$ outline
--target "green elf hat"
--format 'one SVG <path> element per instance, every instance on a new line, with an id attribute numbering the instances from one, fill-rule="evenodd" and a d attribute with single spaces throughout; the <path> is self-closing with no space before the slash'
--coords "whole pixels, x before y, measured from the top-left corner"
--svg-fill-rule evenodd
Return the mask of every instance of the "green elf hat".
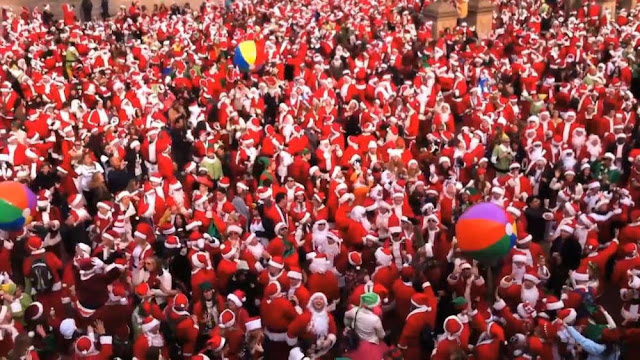
<path id="1" fill-rule="evenodd" d="M 453 299 L 452 302 L 453 305 L 456 310 L 457 311 L 461 311 L 467 308 L 468 304 L 466 298 L 460 296 Z"/>
<path id="2" fill-rule="evenodd" d="M 378 306 L 381 303 L 379 295 L 373 292 L 367 292 L 369 293 L 365 293 L 360 296 L 360 306 L 364 307 L 371 308 Z"/>

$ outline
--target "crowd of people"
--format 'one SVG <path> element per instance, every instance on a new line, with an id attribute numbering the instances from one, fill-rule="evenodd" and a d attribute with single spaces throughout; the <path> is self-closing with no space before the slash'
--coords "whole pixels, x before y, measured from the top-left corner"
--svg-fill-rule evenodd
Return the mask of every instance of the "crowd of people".
<path id="1" fill-rule="evenodd" d="M 59 20 L 48 7 L 4 12 L 0 44 L 0 180 L 25 182 L 37 196 L 37 207 L 21 231 L 0 231 L 0 359 L 335 359 L 611 359 L 617 359 L 640 339 L 640 255 L 640 149 L 637 120 L 639 12 L 619 7 L 615 15 L 592 0 L 573 10 L 561 1 L 496 0 L 491 35 L 481 40 L 462 14 L 458 25 L 437 35 L 421 13 L 429 2 L 412 0 L 261 0 L 205 1 L 198 7 L 158 4 L 151 9 L 134 2 L 104 20 L 78 21 L 74 7 L 65 4 Z M 488 201 L 503 207 L 516 225 L 517 242 L 505 257 L 481 264 L 458 250 L 455 222 L 471 205 Z M 253 39 L 264 52 L 264 62 L 244 73 L 232 61 L 237 43 Z"/>

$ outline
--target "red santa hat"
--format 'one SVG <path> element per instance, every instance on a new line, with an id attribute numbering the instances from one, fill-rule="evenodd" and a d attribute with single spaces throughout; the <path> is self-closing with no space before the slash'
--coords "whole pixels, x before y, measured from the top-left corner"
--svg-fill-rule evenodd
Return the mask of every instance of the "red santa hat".
<path id="1" fill-rule="evenodd" d="M 563 321 L 564 324 L 568 325 L 572 325 L 576 319 L 577 315 L 577 312 L 572 308 L 565 308 L 567 309 L 562 309 L 557 312 L 557 318 Z"/>
<path id="2" fill-rule="evenodd" d="M 634 162 L 637 160 L 640 160 L 640 149 L 634 149 L 629 152 L 628 160 L 633 163 Z"/>
<path id="3" fill-rule="evenodd" d="M 271 266 L 272 266 L 278 269 L 283 269 L 284 267 L 284 261 L 282 257 L 278 256 L 274 256 L 268 261 L 268 265 Z"/>
<path id="4" fill-rule="evenodd" d="M 32 252 L 34 252 L 41 249 L 43 245 L 43 242 L 41 238 L 37 236 L 30 236 L 27 240 L 27 248 Z"/>
<path id="5" fill-rule="evenodd" d="M 359 270 L 362 264 L 362 256 L 359 252 L 355 251 L 352 251 L 348 253 L 348 259 L 349 263 L 353 266 L 358 270 Z"/>
<path id="6" fill-rule="evenodd" d="M 388 224 L 388 228 L 390 233 L 392 234 L 397 233 L 401 233 L 402 229 L 400 225 L 400 222 L 397 216 L 394 215 L 389 217 Z"/>
<path id="7" fill-rule="evenodd" d="M 227 295 L 227 300 L 228 300 L 232 302 L 237 306 L 241 308 L 246 300 L 246 298 L 245 293 L 241 290 L 235 290 L 235 291 Z"/>
<path id="8" fill-rule="evenodd" d="M 235 323 L 235 316 L 234 312 L 228 309 L 225 309 L 219 316 L 219 327 L 223 329 L 228 328 L 234 325 Z"/>
<path id="9" fill-rule="evenodd" d="M 519 263 L 526 263 L 528 258 L 526 254 L 524 252 L 520 251 L 515 251 L 513 256 L 512 257 L 512 262 L 514 263 L 518 262 Z"/>
<path id="10" fill-rule="evenodd" d="M 276 281 L 271 281 L 267 286 L 264 291 L 264 293 L 265 297 L 269 298 L 277 296 L 282 292 L 282 289 L 280 283 Z"/>
<path id="11" fill-rule="evenodd" d="M 214 352 L 218 352 L 222 350 L 224 347 L 226 343 L 226 339 L 216 334 L 211 337 L 207 342 L 208 347 L 214 351 Z"/>
<path id="12" fill-rule="evenodd" d="M 560 226 L 557 228 L 561 231 L 567 232 L 568 233 L 573 234 L 575 230 L 574 226 L 571 224 L 564 224 Z"/>
<path id="13" fill-rule="evenodd" d="M 287 273 L 287 277 L 291 279 L 302 280 L 302 272 L 300 268 L 298 267 L 291 267 Z"/>
<path id="14" fill-rule="evenodd" d="M 118 302 L 123 305 L 126 305 L 128 302 L 126 290 L 123 284 L 119 283 L 113 283 L 109 288 L 109 299 L 113 302 Z"/>
<path id="15" fill-rule="evenodd" d="M 250 318 L 245 324 L 245 329 L 246 327 L 247 332 L 260 329 L 262 328 L 261 319 L 260 317 L 252 317 L 254 318 Z"/>
<path id="16" fill-rule="evenodd" d="M 283 222 L 279 222 L 275 227 L 274 229 L 275 233 L 279 233 L 280 231 L 284 229 L 288 229 L 288 225 L 287 224 Z"/>
<path id="17" fill-rule="evenodd" d="M 528 271 L 524 274 L 523 279 L 525 281 L 530 281 L 534 283 L 535 284 L 539 284 L 540 282 L 540 281 L 537 274 L 534 270 L 530 270 L 532 271 Z"/>
<path id="18" fill-rule="evenodd" d="M 578 268 L 577 270 L 573 271 L 570 272 L 570 278 L 574 281 L 578 281 L 585 282 L 590 280 L 590 277 L 586 269 L 582 268 Z"/>
<path id="19" fill-rule="evenodd" d="M 426 308 L 428 312 L 432 309 L 428 306 L 430 301 L 430 297 L 426 294 L 422 293 L 415 293 L 415 294 L 411 296 L 411 304 L 419 308 Z"/>
<path id="20" fill-rule="evenodd" d="M 146 333 L 150 332 L 152 330 L 160 325 L 160 323 L 158 320 L 151 316 L 147 316 L 142 322 L 141 327 L 142 331 Z"/>
<path id="21" fill-rule="evenodd" d="M 392 263 L 393 257 L 390 249 L 388 248 L 378 248 L 375 252 L 375 258 L 377 263 L 382 266 L 388 266 Z"/>
<path id="22" fill-rule="evenodd" d="M 596 238 L 592 237 L 588 237 L 586 240 L 584 247 L 584 249 L 588 254 L 597 250 L 599 246 L 598 240 Z"/>
<path id="23" fill-rule="evenodd" d="M 447 338 L 451 340 L 457 339 L 463 330 L 464 326 L 460 319 L 457 316 L 453 315 L 446 318 L 444 322 L 444 329 L 446 333 Z"/>
<path id="24" fill-rule="evenodd" d="M 552 295 L 548 295 L 543 301 L 545 305 L 546 310 L 558 310 L 564 308 L 564 303 L 556 297 Z"/>
<path id="25" fill-rule="evenodd" d="M 226 189 L 230 186 L 230 182 L 231 183 L 229 178 L 225 176 L 226 177 L 222 177 L 218 182 L 218 186 L 224 189 Z"/>
<path id="26" fill-rule="evenodd" d="M 272 192 L 270 188 L 266 187 L 259 187 L 256 192 L 260 200 L 264 200 L 268 199 L 272 196 Z"/>
<path id="27" fill-rule="evenodd" d="M 206 253 L 202 252 L 196 252 L 198 253 L 194 253 L 191 257 L 191 261 L 194 267 L 199 269 L 202 268 L 209 268 L 209 260 Z"/>
<path id="28" fill-rule="evenodd" d="M 75 352 L 79 355 L 85 356 L 90 355 L 97 352 L 95 348 L 93 339 L 87 335 L 83 335 L 76 340 L 75 347 Z"/>
<path id="29" fill-rule="evenodd" d="M 188 309 L 189 303 L 188 299 L 183 293 L 179 293 L 174 296 L 173 301 L 173 308 L 179 311 L 184 311 Z"/>
<path id="30" fill-rule="evenodd" d="M 153 242 L 155 239 L 153 229 L 150 224 L 143 222 L 141 222 L 137 224 L 134 234 L 134 237 L 142 239 L 144 239 L 148 242 Z"/>

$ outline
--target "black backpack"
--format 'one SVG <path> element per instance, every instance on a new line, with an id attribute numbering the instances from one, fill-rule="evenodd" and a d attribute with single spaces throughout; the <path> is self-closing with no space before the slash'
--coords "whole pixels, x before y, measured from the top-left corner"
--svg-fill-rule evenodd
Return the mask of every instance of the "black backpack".
<path id="1" fill-rule="evenodd" d="M 53 277 L 51 272 L 43 256 L 33 260 L 31 267 L 30 278 L 32 287 L 39 293 L 46 292 L 51 290 L 53 285 Z"/>

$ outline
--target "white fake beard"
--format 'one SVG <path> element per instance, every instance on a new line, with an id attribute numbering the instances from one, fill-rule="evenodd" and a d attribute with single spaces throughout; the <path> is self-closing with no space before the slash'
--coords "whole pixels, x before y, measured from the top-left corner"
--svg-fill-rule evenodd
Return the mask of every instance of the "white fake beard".
<path id="1" fill-rule="evenodd" d="M 391 212 L 386 213 L 385 215 L 379 214 L 376 218 L 375 224 L 378 229 L 383 229 L 387 230 L 388 228 L 388 221 L 391 215 Z"/>
<path id="2" fill-rule="evenodd" d="M 317 248 L 318 250 L 326 255 L 329 260 L 333 261 L 334 258 L 339 254 L 340 250 L 340 248 L 338 244 L 329 245 L 328 243 L 323 244 L 325 245 L 319 246 Z"/>
<path id="3" fill-rule="evenodd" d="M 246 247 L 256 260 L 260 259 L 262 256 L 264 252 L 264 245 L 263 245 L 259 242 L 255 245 L 251 245 L 247 244 Z"/>
<path id="4" fill-rule="evenodd" d="M 563 160 L 563 165 L 565 169 L 573 169 L 575 166 L 577 162 L 577 161 L 574 156 L 570 157 L 566 156 L 568 157 L 563 157 L 562 162 Z"/>
<path id="5" fill-rule="evenodd" d="M 327 337 L 329 330 L 329 317 L 326 310 L 317 311 L 315 309 L 311 311 L 311 318 L 309 326 L 314 334 L 320 337 Z"/>
<path id="6" fill-rule="evenodd" d="M 601 144 L 595 145 L 595 146 L 590 144 L 592 143 L 587 143 L 586 145 L 586 149 L 587 151 L 590 155 L 592 160 L 593 160 L 599 157 L 602 151 L 602 147 Z"/>
<path id="7" fill-rule="evenodd" d="M 526 272 L 526 267 L 519 268 L 514 266 L 513 265 L 512 272 L 512 276 L 517 283 L 521 283 L 524 275 Z"/>
<path id="8" fill-rule="evenodd" d="M 324 260 L 313 260 L 309 266 L 309 270 L 314 273 L 323 274 L 328 270 L 329 266 L 328 261 Z"/>
<path id="9" fill-rule="evenodd" d="M 312 232 L 312 243 L 316 249 L 322 248 L 323 246 L 327 244 L 327 238 L 328 230 L 321 231 L 315 230 L 317 231 Z"/>
<path id="10" fill-rule="evenodd" d="M 586 136 L 586 135 L 581 136 L 577 136 L 573 135 L 572 138 L 571 142 L 573 147 L 577 151 L 582 148 L 585 144 L 587 139 Z"/>
<path id="11" fill-rule="evenodd" d="M 522 302 L 528 302 L 534 306 L 537 302 L 539 298 L 539 291 L 537 287 L 534 287 L 530 289 L 525 289 L 524 286 L 521 289 L 521 298 Z"/>
<path id="12" fill-rule="evenodd" d="M 542 158 L 544 149 L 541 147 L 539 148 L 534 148 L 534 150 L 529 153 L 529 158 L 531 163 L 535 163 L 538 160 Z"/>

